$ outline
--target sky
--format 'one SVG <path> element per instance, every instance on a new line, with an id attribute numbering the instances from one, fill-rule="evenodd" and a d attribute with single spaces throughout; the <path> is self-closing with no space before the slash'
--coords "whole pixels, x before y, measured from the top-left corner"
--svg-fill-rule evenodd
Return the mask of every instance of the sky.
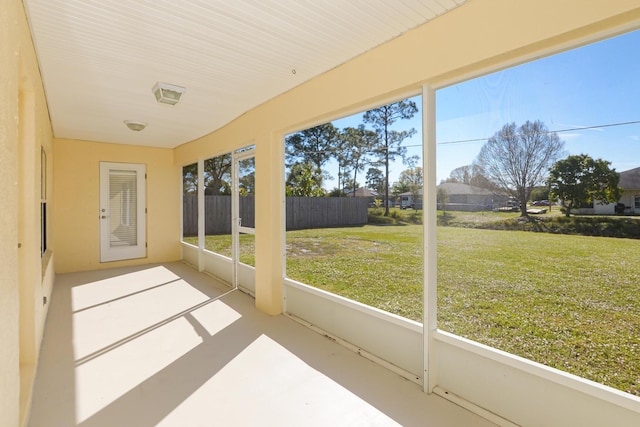
<path id="1" fill-rule="evenodd" d="M 612 167 L 619 172 L 640 166 L 640 30 L 602 41 L 436 90 L 437 183 L 446 178 L 454 168 L 471 164 L 488 138 L 495 134 L 503 125 L 513 122 L 520 125 L 527 121 L 541 120 L 565 142 L 565 155 L 582 153 L 612 162 Z M 397 129 L 416 128 L 417 134 L 403 142 L 411 154 L 422 154 L 421 111 L 411 119 L 395 123 Z M 362 113 L 332 122 L 336 127 L 356 126 L 362 122 Z M 325 168 L 334 179 L 326 181 L 325 188 L 330 189 L 337 185 L 337 168 L 333 161 Z M 390 184 L 397 180 L 400 172 L 406 168 L 400 160 L 392 164 Z M 421 97 L 412 98 L 420 109 Z M 359 183 L 364 186 L 364 173 L 360 173 Z M 628 122 L 638 123 L 619 125 Z"/>

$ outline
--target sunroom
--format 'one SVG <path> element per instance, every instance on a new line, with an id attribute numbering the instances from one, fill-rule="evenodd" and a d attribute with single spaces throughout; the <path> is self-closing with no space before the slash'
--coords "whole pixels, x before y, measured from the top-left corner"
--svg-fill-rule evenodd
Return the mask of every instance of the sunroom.
<path id="1" fill-rule="evenodd" d="M 6 345 L 1 351 L 1 425 L 160 425 L 271 424 L 460 425 L 638 425 L 640 417 L 639 379 L 625 387 L 593 379 L 570 367 L 561 369 L 460 330 L 443 315 L 458 309 L 442 291 L 443 252 L 437 186 L 447 146 L 461 159 L 468 136 L 443 136 L 442 105 L 467 82 L 498 73 L 584 47 L 632 35 L 640 28 L 640 6 L 637 1 L 404 0 L 400 2 L 158 2 L 149 3 L 10 0 L 0 16 L 2 91 L 0 188 L 6 200 L 1 209 L 3 270 L 0 313 Z M 406 225 L 392 237 L 411 232 L 415 264 L 384 256 L 381 241 L 357 241 L 355 251 L 375 253 L 388 292 L 360 299 L 314 283 L 297 266 L 312 266 L 311 275 L 345 276 L 318 247 L 325 230 L 335 230 L 335 250 L 344 243 L 346 224 L 365 231 L 372 202 L 322 196 L 325 207 L 290 200 L 287 188 L 296 151 L 288 144 L 292 136 L 332 122 L 354 129 L 368 111 L 400 103 L 416 104 L 411 116 L 411 167 L 424 171 L 420 225 Z M 640 335 L 637 310 L 632 287 L 623 289 L 630 313 L 615 316 L 630 325 L 624 332 L 629 355 L 610 376 L 640 376 Z M 508 91 L 489 90 L 480 107 L 522 108 Z M 294 226 L 293 211 L 318 216 L 321 210 L 340 221 L 323 226 Z M 399 269 L 419 283 L 412 314 L 406 312 Z M 630 116 L 607 118 L 582 126 L 639 123 L 630 102 Z M 291 255 L 298 235 L 310 240 L 299 247 L 302 261 Z M 625 94 L 611 80 L 599 81 L 594 84 Z M 448 267 L 462 271 L 471 259 L 457 259 Z M 576 131 L 574 124 L 558 123 L 558 132 Z M 635 247 L 630 245 L 624 263 L 632 265 Z M 337 210 L 365 212 L 356 220 Z M 349 371 L 374 378 L 366 381 L 344 374 Z M 350 173 L 365 173 L 351 159 Z M 324 414 L 315 405 L 336 405 Z M 359 268 L 345 267 L 352 278 Z M 288 381 L 300 373 L 306 381 Z M 385 396 L 386 386 L 398 394 Z"/>

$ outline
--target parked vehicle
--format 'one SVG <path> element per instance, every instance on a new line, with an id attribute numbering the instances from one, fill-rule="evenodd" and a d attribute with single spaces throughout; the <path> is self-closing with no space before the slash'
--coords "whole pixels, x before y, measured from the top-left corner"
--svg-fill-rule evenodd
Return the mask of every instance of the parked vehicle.
<path id="1" fill-rule="evenodd" d="M 413 208 L 413 199 L 411 195 L 401 195 L 400 198 L 400 209 L 405 210 L 403 209 Z"/>

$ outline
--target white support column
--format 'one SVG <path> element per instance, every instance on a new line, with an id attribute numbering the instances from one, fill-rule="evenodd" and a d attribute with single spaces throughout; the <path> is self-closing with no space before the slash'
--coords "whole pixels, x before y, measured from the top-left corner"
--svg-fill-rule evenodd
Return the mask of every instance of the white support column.
<path id="1" fill-rule="evenodd" d="M 198 162 L 197 194 L 198 202 L 198 270 L 202 273 L 205 269 L 204 251 L 205 245 L 205 200 L 204 177 L 204 159 L 199 159 Z"/>
<path id="2" fill-rule="evenodd" d="M 437 256 L 436 243 L 437 206 L 436 169 L 436 131 L 435 90 L 426 84 L 423 88 L 422 100 L 423 120 L 423 164 L 424 178 L 423 199 L 424 261 L 423 266 L 424 270 L 423 279 L 423 328 L 424 350 L 424 391 L 431 393 L 437 384 L 437 375 L 434 354 L 434 340 L 433 335 L 437 328 Z"/>

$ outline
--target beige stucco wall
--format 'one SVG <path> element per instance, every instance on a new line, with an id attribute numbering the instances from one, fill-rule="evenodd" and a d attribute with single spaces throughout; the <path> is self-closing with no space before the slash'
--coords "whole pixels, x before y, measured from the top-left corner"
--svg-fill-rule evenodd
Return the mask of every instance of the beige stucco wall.
<path id="1" fill-rule="evenodd" d="M 55 204 L 52 189 L 50 184 L 53 174 L 52 134 L 46 102 L 33 49 L 25 23 L 19 59 L 18 112 L 18 203 L 17 207 L 18 219 L 17 229 L 19 246 L 18 253 L 19 313 L 19 348 L 21 399 L 21 417 L 24 421 L 30 405 L 30 396 L 47 313 L 54 279 L 51 273 L 55 258 L 52 249 L 54 245 L 51 230 L 47 230 L 49 248 L 43 258 L 41 254 L 41 219 L 40 206 L 43 193 L 47 202 L 47 213 L 49 229 L 54 222 L 52 212 Z M 46 153 L 46 174 L 45 179 L 50 185 L 42 185 L 42 150 Z"/>
<path id="2" fill-rule="evenodd" d="M 640 19 L 640 5 L 637 0 L 622 0 L 611 2 L 596 0 L 565 1 L 551 0 L 472 0 L 455 10 L 358 57 L 257 107 L 215 132 L 177 148 L 175 154 L 176 164 L 183 165 L 233 147 L 241 147 L 248 140 L 256 143 L 256 203 L 265 214 L 256 219 L 256 276 L 261 278 L 256 285 L 257 306 L 269 313 L 280 312 L 282 268 L 282 142 L 284 133 L 302 129 L 369 108 L 402 96 L 419 93 L 423 83 L 438 87 L 511 65 L 637 27 Z"/>
<path id="3" fill-rule="evenodd" d="M 52 161 L 52 132 L 38 66 L 21 0 L 4 1 L 0 10 L 0 109 L 0 192 L 2 199 L 0 206 L 0 326 L 0 426 L 16 426 L 24 422 L 29 406 L 32 384 L 48 306 L 43 304 L 43 297 L 50 297 L 53 274 L 46 268 L 54 263 L 51 251 L 43 262 L 40 252 L 40 169 L 41 147 L 46 151 Z M 48 189 L 49 205 L 53 206 L 53 191 Z M 48 179 L 52 178 L 53 170 L 49 166 Z M 48 242 L 53 245 L 51 237 Z"/>
<path id="4" fill-rule="evenodd" d="M 18 2 L 11 2 L 0 9 L 0 76 L 0 151 L 0 193 L 2 197 L 0 208 L 0 326 L 0 383 L 0 425 L 14 426 L 18 424 L 19 410 L 19 373 L 18 298 L 17 233 L 17 179 L 17 129 L 18 65 L 16 60 L 19 43 L 19 31 L 16 23 L 18 14 Z"/>
<path id="5" fill-rule="evenodd" d="M 180 237 L 180 168 L 174 165 L 172 150 L 166 149 L 62 139 L 54 139 L 54 190 L 56 198 L 54 235 L 55 239 L 56 273 L 79 271 L 149 263 L 173 261 L 180 259 L 179 241 Z M 100 263 L 99 208 L 99 165 L 101 161 L 145 164 L 147 172 L 147 257 L 133 260 Z"/>

